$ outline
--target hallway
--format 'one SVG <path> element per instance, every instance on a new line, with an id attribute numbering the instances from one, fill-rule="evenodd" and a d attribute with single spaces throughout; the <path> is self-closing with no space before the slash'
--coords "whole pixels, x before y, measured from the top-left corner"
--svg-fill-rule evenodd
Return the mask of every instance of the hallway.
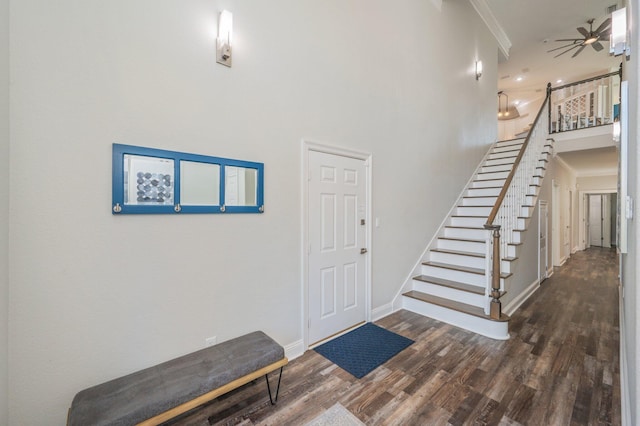
<path id="1" fill-rule="evenodd" d="M 279 401 L 276 407 L 269 406 L 264 380 L 258 380 L 174 421 L 173 425 L 195 425 L 226 424 L 302 425 L 339 402 L 367 425 L 461 425 L 465 424 L 552 425 L 620 424 L 619 340 L 617 258 L 614 250 L 593 248 L 573 255 L 512 317 L 510 328 L 511 340 L 495 341 L 407 311 L 399 311 L 376 323 L 416 341 L 413 345 L 361 380 L 356 379 L 313 351 L 309 351 L 285 367 Z"/>

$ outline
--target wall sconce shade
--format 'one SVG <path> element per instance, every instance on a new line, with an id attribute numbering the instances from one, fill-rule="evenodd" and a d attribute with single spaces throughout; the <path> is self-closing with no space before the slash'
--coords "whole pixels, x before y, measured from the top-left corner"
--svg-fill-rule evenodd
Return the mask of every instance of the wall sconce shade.
<path id="1" fill-rule="evenodd" d="M 480 80 L 479 79 L 482 75 L 483 70 L 483 66 L 482 61 L 478 60 L 475 64 L 475 70 L 476 80 Z"/>
<path id="2" fill-rule="evenodd" d="M 622 55 L 623 53 L 627 56 L 631 55 L 627 38 L 627 23 L 626 8 L 622 8 L 612 12 L 612 27 L 610 39 L 610 53 L 616 56 Z"/>
<path id="3" fill-rule="evenodd" d="M 231 67 L 232 61 L 231 62 L 232 46 L 233 18 L 231 12 L 224 10 L 219 14 L 218 31 L 218 36 L 216 40 L 216 62 L 226 66 Z"/>

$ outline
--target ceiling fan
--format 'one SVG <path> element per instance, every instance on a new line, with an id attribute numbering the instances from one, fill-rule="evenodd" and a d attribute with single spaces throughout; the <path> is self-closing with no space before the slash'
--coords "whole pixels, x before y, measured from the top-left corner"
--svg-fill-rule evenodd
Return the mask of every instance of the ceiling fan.
<path id="1" fill-rule="evenodd" d="M 593 24 L 595 20 L 591 19 L 587 21 L 590 27 L 588 31 L 583 27 L 578 27 L 577 30 L 584 38 L 560 39 L 554 41 L 567 42 L 572 42 L 568 44 L 548 51 L 551 52 L 569 47 L 554 57 L 558 57 L 575 49 L 577 49 L 571 57 L 575 57 L 583 51 L 586 46 L 591 45 L 596 51 L 600 51 L 604 48 L 600 41 L 608 41 L 610 36 L 610 32 L 611 18 L 607 18 L 594 32 L 593 28 Z"/>

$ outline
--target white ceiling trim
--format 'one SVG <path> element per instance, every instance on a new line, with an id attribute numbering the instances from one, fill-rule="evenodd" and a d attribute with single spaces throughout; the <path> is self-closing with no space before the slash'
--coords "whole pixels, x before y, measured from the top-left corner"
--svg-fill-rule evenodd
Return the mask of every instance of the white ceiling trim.
<path id="1" fill-rule="evenodd" d="M 506 33 L 495 17 L 487 3 L 486 0 L 469 0 L 492 34 L 493 34 L 497 41 L 500 49 L 504 56 L 508 59 L 510 49 L 512 44 Z"/>

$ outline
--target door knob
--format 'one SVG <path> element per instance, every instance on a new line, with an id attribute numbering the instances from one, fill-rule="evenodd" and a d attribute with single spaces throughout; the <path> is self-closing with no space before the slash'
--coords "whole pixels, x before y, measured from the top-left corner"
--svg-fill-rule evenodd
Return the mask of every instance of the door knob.
<path id="1" fill-rule="evenodd" d="M 360 252 L 361 254 L 365 254 L 367 253 L 367 249 L 365 248 L 361 248 Z"/>

